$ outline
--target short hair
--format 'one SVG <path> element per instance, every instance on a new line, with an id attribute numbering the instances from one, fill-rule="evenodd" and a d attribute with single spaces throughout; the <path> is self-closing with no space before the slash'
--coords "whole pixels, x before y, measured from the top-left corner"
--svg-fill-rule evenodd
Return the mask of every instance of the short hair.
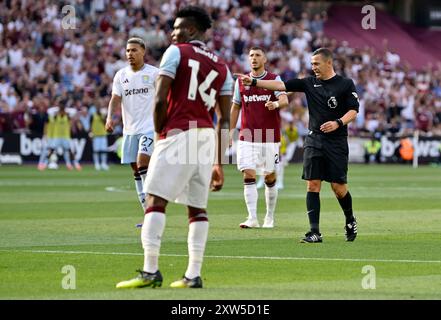
<path id="1" fill-rule="evenodd" d="M 263 52 L 265 55 L 265 51 L 262 47 L 258 46 L 254 46 L 250 48 L 249 51 L 254 50 L 259 50 Z"/>
<path id="2" fill-rule="evenodd" d="M 206 10 L 201 7 L 197 6 L 190 5 L 182 8 L 177 12 L 176 17 L 177 18 L 186 18 L 190 19 L 193 24 L 195 25 L 198 30 L 204 32 L 209 29 L 211 28 L 212 23 L 211 19 Z"/>
<path id="3" fill-rule="evenodd" d="M 137 44 L 141 46 L 145 51 L 146 47 L 144 40 L 138 37 L 133 37 L 131 38 L 127 41 L 127 44 Z"/>
<path id="4" fill-rule="evenodd" d="M 330 50 L 326 48 L 319 48 L 313 52 L 312 56 L 319 55 L 319 54 L 323 56 L 326 59 L 333 59 L 333 55 L 331 51 L 332 50 Z"/>

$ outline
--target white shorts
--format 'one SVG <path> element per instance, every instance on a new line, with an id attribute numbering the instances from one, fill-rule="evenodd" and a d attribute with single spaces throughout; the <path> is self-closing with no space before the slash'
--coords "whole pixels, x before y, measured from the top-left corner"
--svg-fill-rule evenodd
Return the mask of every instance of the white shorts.
<path id="1" fill-rule="evenodd" d="M 280 143 L 262 143 L 242 141 L 240 140 L 237 147 L 237 166 L 240 171 L 246 170 L 247 169 L 256 171 L 256 174 L 261 175 L 266 175 L 271 173 L 276 172 L 279 161 L 279 153 Z"/>
<path id="2" fill-rule="evenodd" d="M 145 154 L 151 156 L 154 146 L 154 132 L 149 132 L 144 134 L 130 135 L 124 135 L 122 145 L 122 152 L 121 163 L 123 164 L 136 163 L 138 154 Z"/>
<path id="3" fill-rule="evenodd" d="M 216 142 L 214 129 L 208 128 L 194 128 L 156 142 L 155 149 L 151 157 L 148 171 L 144 186 L 144 190 L 149 194 L 158 196 L 170 202 L 174 202 L 197 208 L 205 209 L 207 206 L 209 190 L 211 179 L 212 169 L 215 157 L 215 150 Z"/>

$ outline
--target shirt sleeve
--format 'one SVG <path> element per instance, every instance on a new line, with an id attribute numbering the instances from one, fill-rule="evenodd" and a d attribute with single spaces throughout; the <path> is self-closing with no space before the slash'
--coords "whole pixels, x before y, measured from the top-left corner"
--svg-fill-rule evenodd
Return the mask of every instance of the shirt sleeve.
<path id="1" fill-rule="evenodd" d="M 123 92 L 120 81 L 120 76 L 121 72 L 117 72 L 114 77 L 113 81 L 112 90 L 112 95 L 116 95 L 120 97 L 122 96 L 122 90 Z"/>
<path id="2" fill-rule="evenodd" d="M 234 89 L 233 103 L 237 104 L 237 105 L 241 106 L 241 96 L 239 88 L 239 79 L 236 79 Z"/>
<path id="3" fill-rule="evenodd" d="M 287 93 L 284 91 L 274 91 L 274 95 L 278 98 L 280 95 L 285 94 Z M 275 79 L 275 80 L 282 81 L 281 77 L 279 76 L 278 75 Z"/>
<path id="4" fill-rule="evenodd" d="M 304 92 L 306 87 L 305 79 L 291 79 L 289 80 L 284 82 L 286 89 L 287 92 Z"/>
<path id="5" fill-rule="evenodd" d="M 177 69 L 179 65 L 181 57 L 180 51 L 178 47 L 174 45 L 170 45 L 163 55 L 160 65 L 159 69 L 159 75 L 164 75 L 169 77 L 173 79 L 175 78 Z"/>
<path id="6" fill-rule="evenodd" d="M 354 83 L 352 80 L 350 80 L 350 84 L 346 92 L 345 103 L 349 111 L 350 110 L 354 110 L 358 112 L 359 110 L 359 100 Z"/>
<path id="7" fill-rule="evenodd" d="M 233 83 L 233 81 L 234 81 L 228 68 L 227 66 L 227 73 L 225 81 L 223 85 L 219 94 L 220 95 L 225 95 L 223 96 L 232 95 Z"/>

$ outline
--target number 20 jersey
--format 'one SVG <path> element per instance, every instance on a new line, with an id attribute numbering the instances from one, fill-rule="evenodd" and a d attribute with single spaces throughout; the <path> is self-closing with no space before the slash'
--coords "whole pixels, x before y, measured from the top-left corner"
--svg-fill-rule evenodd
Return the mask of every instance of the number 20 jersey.
<path id="1" fill-rule="evenodd" d="M 192 42 L 172 45 L 166 50 L 161 61 L 159 75 L 164 75 L 174 79 L 168 94 L 167 122 L 164 129 L 159 136 L 164 139 L 170 130 L 179 129 L 183 131 L 188 130 L 191 122 L 191 127 L 206 128 L 213 128 L 213 120 L 214 108 L 219 95 L 232 95 L 233 80 L 230 72 L 224 61 L 208 49 L 203 42 L 197 41 L 190 41 Z"/>

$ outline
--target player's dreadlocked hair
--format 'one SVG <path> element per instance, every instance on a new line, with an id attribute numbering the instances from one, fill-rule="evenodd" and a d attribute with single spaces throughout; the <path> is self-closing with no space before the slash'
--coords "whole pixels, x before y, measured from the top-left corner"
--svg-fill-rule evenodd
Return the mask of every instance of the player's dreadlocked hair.
<path id="1" fill-rule="evenodd" d="M 211 28 L 212 22 L 206 10 L 201 7 L 189 5 L 189 6 L 184 7 L 179 10 L 176 15 L 177 18 L 187 18 L 191 19 L 191 20 L 199 31 L 205 32 L 207 30 Z"/>

